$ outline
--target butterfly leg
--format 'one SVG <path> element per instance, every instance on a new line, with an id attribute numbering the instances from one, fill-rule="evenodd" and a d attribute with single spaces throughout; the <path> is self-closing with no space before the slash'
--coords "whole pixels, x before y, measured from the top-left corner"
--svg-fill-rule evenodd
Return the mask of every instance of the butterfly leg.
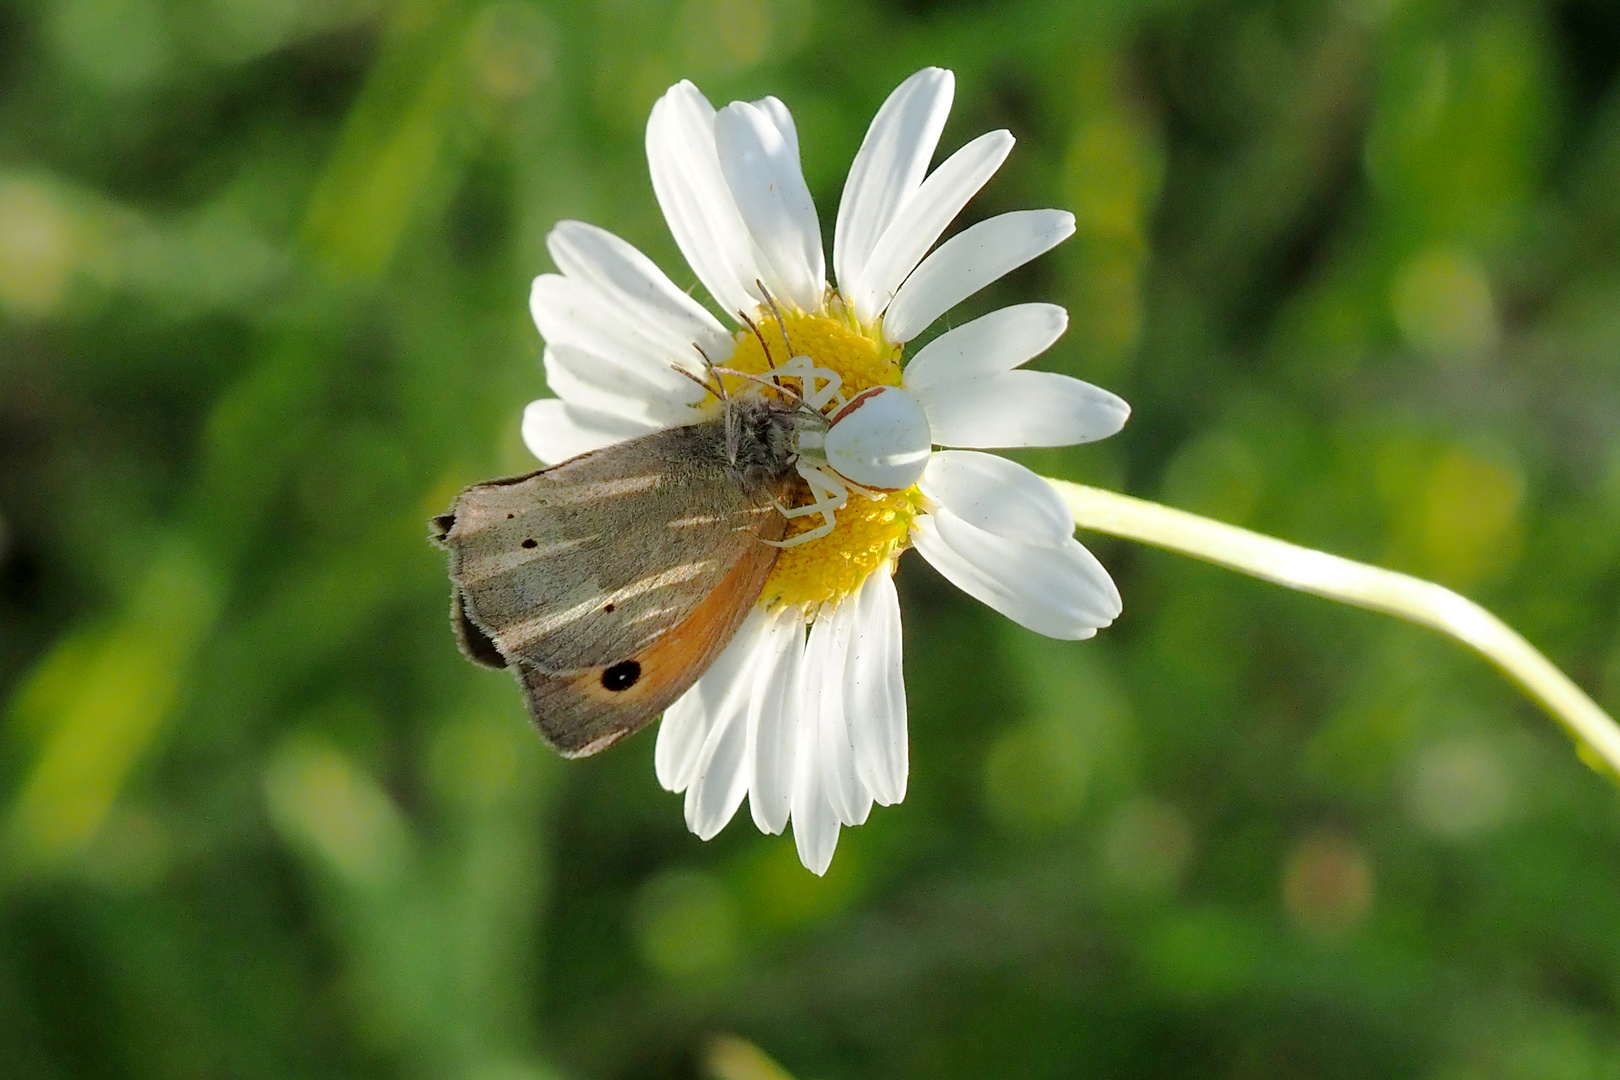
<path id="1" fill-rule="evenodd" d="M 773 546 L 785 548 L 799 545 L 828 535 L 836 525 L 835 511 L 847 504 L 849 487 L 829 468 L 812 465 L 801 458 L 795 467 L 810 487 L 813 498 L 812 503 L 804 507 L 789 508 L 772 499 L 777 510 L 789 519 L 818 514 L 823 518 L 823 524 L 783 541 L 764 541 Z"/>

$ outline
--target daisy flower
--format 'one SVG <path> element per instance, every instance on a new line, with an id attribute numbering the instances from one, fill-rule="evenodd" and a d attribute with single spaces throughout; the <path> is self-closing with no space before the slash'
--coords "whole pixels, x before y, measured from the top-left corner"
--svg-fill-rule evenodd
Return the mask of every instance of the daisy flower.
<path id="1" fill-rule="evenodd" d="M 685 794 L 686 823 L 702 839 L 716 835 L 747 798 L 756 826 L 774 835 L 791 823 L 801 861 L 819 875 L 829 866 L 841 826 L 864 823 L 873 805 L 898 803 L 907 790 L 908 752 L 899 606 L 892 576 L 898 556 L 913 547 L 953 584 L 1021 625 L 1054 638 L 1085 639 L 1119 615 L 1120 597 L 1106 570 L 1073 538 L 1073 517 L 1057 494 L 1032 471 L 980 449 L 1070 445 L 1113 435 L 1129 416 L 1121 398 L 1079 380 L 1020 367 L 1054 343 L 1068 323 L 1063 308 L 1038 302 L 1007 307 L 940 334 L 907 358 L 906 347 L 954 305 L 1073 234 L 1073 215 L 1052 209 L 1010 212 L 977 223 L 935 247 L 948 225 L 1005 160 L 1015 141 L 1004 129 L 980 136 L 928 171 L 954 92 L 953 74 L 930 67 L 902 82 L 878 111 L 852 164 L 837 215 L 829 285 L 818 216 L 802 173 L 793 117 L 774 96 L 715 109 L 690 81 L 672 86 L 653 107 L 645 140 L 655 195 L 685 260 L 735 328 L 719 321 L 628 242 L 576 220 L 558 223 L 546 242 L 560 272 L 537 277 L 530 297 L 552 397 L 527 406 L 522 431 L 529 449 L 548 464 L 668 426 L 690 423 L 720 407 L 698 382 L 719 366 L 731 394 L 766 393 L 764 384 L 793 376 L 798 394 L 834 420 L 822 449 L 804 455 L 805 496 L 790 512 L 789 539 L 754 610 L 710 669 L 664 714 L 656 745 L 656 775 L 665 789 Z"/>

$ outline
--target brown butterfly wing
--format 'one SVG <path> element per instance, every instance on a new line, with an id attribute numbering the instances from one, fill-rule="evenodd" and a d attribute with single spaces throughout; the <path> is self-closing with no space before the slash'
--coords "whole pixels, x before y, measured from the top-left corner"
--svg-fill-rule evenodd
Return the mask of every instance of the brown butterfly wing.
<path id="1" fill-rule="evenodd" d="M 786 521 L 769 505 L 770 489 L 750 490 L 726 459 L 723 427 L 717 422 L 674 428 L 600 450 L 534 474 L 470 487 L 437 523 L 440 542 L 448 549 L 455 592 L 452 615 L 463 649 L 474 660 L 513 667 L 531 715 L 548 741 L 566 756 L 584 756 L 648 724 L 695 681 L 732 636 L 755 602 L 776 559 L 777 549 L 760 541 L 782 536 Z"/>
<path id="2" fill-rule="evenodd" d="M 776 549 L 757 543 L 760 551 L 748 551 L 710 594 L 666 634 L 632 656 L 608 666 L 554 674 L 519 660 L 515 666 L 529 710 L 546 739 L 566 757 L 587 756 L 638 730 L 658 716 L 696 681 L 726 646 L 755 603 L 775 561 Z"/>

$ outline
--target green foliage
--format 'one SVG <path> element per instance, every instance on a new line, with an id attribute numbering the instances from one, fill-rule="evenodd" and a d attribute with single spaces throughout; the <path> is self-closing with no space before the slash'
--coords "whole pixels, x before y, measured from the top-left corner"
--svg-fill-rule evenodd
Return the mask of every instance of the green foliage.
<path id="1" fill-rule="evenodd" d="M 1052 298 L 1071 309 L 1071 331 L 1041 363 L 1120 391 L 1136 409 L 1125 434 L 1100 445 L 1024 454 L 1028 463 L 1442 581 L 1492 605 L 1614 710 L 1620 699 L 1620 22 L 1609 0 L 618 0 L 574 4 L 494 0 L 9 0 L 0 16 L 0 1073 L 27 1078 L 613 1078 L 1276 1077 L 1555 1080 L 1620 1076 L 1620 810 L 1614 788 L 1579 764 L 1564 737 L 1480 662 L 1424 632 L 1111 540 L 1093 544 L 1119 581 L 1127 614 L 1092 643 L 1053 643 L 1004 624 L 908 557 L 901 568 L 913 747 L 910 795 L 845 835 L 825 880 L 742 818 L 705 845 L 653 778 L 651 734 L 582 763 L 554 760 L 528 731 L 510 680 L 464 663 L 446 626 L 444 569 L 425 526 L 462 484 L 531 467 L 516 419 L 544 386 L 525 298 L 555 220 L 582 217 L 624 235 L 689 284 L 647 182 L 640 133 L 654 97 L 687 75 L 717 101 L 777 94 L 796 112 L 808 178 L 829 227 L 847 162 L 888 89 L 924 63 L 959 74 L 946 147 L 1006 125 L 1020 145 L 965 220 L 1020 206 L 1073 208 L 1077 237 L 969 305 Z"/>

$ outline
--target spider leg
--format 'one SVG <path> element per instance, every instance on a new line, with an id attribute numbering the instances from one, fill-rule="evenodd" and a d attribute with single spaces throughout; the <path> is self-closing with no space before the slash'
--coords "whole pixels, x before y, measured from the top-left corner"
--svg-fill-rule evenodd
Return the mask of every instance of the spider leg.
<path id="1" fill-rule="evenodd" d="M 821 410 L 835 399 L 842 400 L 839 390 L 842 380 L 838 373 L 829 369 L 814 367 L 809 358 L 805 357 L 808 373 L 805 383 L 805 398 L 812 407 Z M 824 380 L 824 384 L 818 387 L 816 383 L 818 379 Z"/>
<path id="2" fill-rule="evenodd" d="M 794 377 L 801 381 L 801 395 L 806 404 L 819 411 L 824 410 L 828 403 L 836 399 L 842 405 L 842 396 L 838 393 L 842 383 L 841 375 L 827 368 L 816 367 L 809 356 L 801 354 L 791 358 L 788 362 L 775 369 L 777 377 Z"/>
<path id="3" fill-rule="evenodd" d="M 777 541 L 763 540 L 766 544 L 783 549 L 794 547 L 823 537 L 831 533 L 835 527 L 835 523 L 829 514 L 829 519 L 822 525 L 783 541 Z"/>
<path id="4" fill-rule="evenodd" d="M 820 513 L 820 504 L 815 504 L 794 508 L 789 508 L 776 499 L 772 498 L 773 507 L 785 518 L 792 520 L 797 518 Z"/>
<path id="5" fill-rule="evenodd" d="M 809 464 L 801 458 L 795 468 L 810 487 L 814 500 L 809 506 L 788 509 L 773 498 L 776 509 L 789 519 L 818 514 L 823 518 L 823 524 L 783 541 L 763 541 L 768 544 L 781 548 L 791 547 L 829 535 L 836 525 L 835 511 L 844 508 L 848 499 L 848 487 L 832 470 Z"/>
<path id="6" fill-rule="evenodd" d="M 847 504 L 849 484 L 830 469 L 813 465 L 800 459 L 795 468 L 811 488 L 813 502 L 805 507 L 787 508 L 773 497 L 771 502 L 783 516 L 791 519 L 841 509 Z"/>
<path id="7" fill-rule="evenodd" d="M 796 464 L 796 469 L 809 485 L 816 500 L 813 506 L 829 505 L 830 509 L 841 509 L 847 504 L 849 491 L 847 483 L 830 467 L 813 465 L 801 458 Z"/>

